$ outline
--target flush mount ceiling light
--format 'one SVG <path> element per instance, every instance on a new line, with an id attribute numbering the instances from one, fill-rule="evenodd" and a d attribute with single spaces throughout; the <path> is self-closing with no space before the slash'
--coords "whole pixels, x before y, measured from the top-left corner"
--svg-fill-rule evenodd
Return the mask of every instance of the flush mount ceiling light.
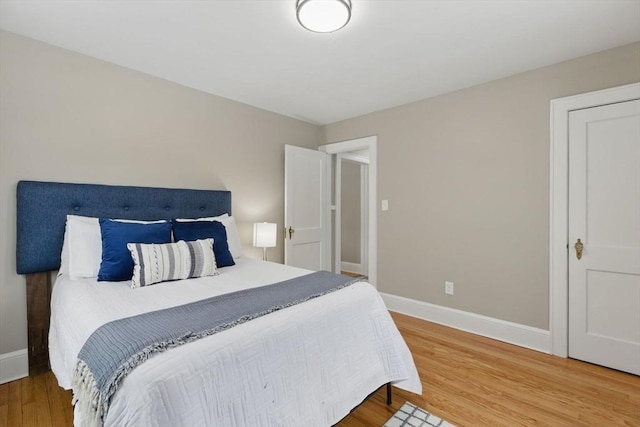
<path id="1" fill-rule="evenodd" d="M 296 6 L 297 18 L 300 24 L 305 28 L 313 32 L 326 33 L 337 31 L 342 28 L 349 22 L 351 15 L 351 0 L 297 0 Z"/>

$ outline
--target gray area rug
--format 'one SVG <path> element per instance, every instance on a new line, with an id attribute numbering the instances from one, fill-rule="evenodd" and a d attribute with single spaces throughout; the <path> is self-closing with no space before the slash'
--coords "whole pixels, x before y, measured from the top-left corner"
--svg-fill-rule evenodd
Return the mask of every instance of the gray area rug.
<path id="1" fill-rule="evenodd" d="M 385 423 L 383 427 L 455 427 L 453 425 L 408 402 L 405 402 L 401 408 Z"/>

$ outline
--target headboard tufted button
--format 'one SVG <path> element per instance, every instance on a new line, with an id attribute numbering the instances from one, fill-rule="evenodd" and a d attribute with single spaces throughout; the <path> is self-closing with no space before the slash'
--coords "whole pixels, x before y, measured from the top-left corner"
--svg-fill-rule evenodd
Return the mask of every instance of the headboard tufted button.
<path id="1" fill-rule="evenodd" d="M 166 208 L 165 209 L 166 211 L 170 211 L 171 209 L 172 208 L 168 205 L 164 207 Z"/>
<path id="2" fill-rule="evenodd" d="M 124 207 L 123 205 L 123 210 L 126 211 L 130 210 L 129 209 L 129 206 L 125 205 Z"/>
<path id="3" fill-rule="evenodd" d="M 73 210 L 77 212 L 78 211 L 80 210 L 80 206 L 77 205 L 73 207 Z"/>
<path id="4" fill-rule="evenodd" d="M 199 211 L 204 211 L 205 209 L 204 205 L 203 207 L 202 205 L 199 209 L 201 210 Z"/>

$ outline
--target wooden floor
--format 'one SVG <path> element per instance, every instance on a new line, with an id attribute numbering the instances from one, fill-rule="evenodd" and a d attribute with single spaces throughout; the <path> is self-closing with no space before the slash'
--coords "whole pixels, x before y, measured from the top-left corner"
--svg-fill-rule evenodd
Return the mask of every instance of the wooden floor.
<path id="1" fill-rule="evenodd" d="M 536 426 L 640 426 L 640 377 L 570 359 L 559 358 L 402 315 L 393 313 L 394 318 L 412 353 L 423 384 L 423 395 L 418 396 L 394 388 L 393 405 L 386 407 L 384 389 L 364 403 L 338 425 L 341 427 L 381 426 L 405 401 L 409 401 L 458 426 L 489 426 L 493 427 Z"/>
<path id="2" fill-rule="evenodd" d="M 341 274 L 344 275 L 355 278 L 367 278 L 363 274 L 350 272 L 346 271 L 341 271 Z"/>
<path id="3" fill-rule="evenodd" d="M 54 375 L 50 371 L 46 373 L 33 378 L 27 378 L 0 385 L 0 426 L 15 427 L 27 426 L 40 427 L 54 426 L 59 427 L 68 427 L 73 426 L 73 418 L 71 402 L 71 392 L 60 388 Z"/>
<path id="4" fill-rule="evenodd" d="M 394 313 L 393 317 L 412 352 L 423 384 L 423 395 L 419 396 L 394 388 L 393 405 L 386 406 L 384 388 L 367 400 L 337 426 L 343 427 L 380 427 L 406 400 L 420 406 L 458 426 L 509 426 L 640 426 L 640 377 L 569 359 L 564 359 L 506 344 L 399 314 Z M 71 393 L 59 388 L 52 372 L 33 378 L 27 378 L 0 386 L 0 426 L 18 427 L 23 426 L 72 426 Z"/>

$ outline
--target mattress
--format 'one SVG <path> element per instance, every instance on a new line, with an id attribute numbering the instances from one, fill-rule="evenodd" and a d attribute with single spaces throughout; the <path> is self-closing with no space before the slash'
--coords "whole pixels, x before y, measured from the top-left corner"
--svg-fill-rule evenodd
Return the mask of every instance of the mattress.
<path id="1" fill-rule="evenodd" d="M 158 354 L 132 371 L 122 383 L 113 398 L 104 422 L 105 426 L 330 426 L 343 418 L 371 392 L 387 382 L 411 392 L 421 393 L 421 385 L 412 357 L 375 288 L 366 282 L 360 282 L 343 289 L 276 312 L 191 343 Z M 234 291 L 275 283 L 309 273 L 305 270 L 247 258 L 238 258 L 235 266 L 222 268 L 217 276 L 162 283 L 144 288 L 131 289 L 129 282 L 98 282 L 93 279 L 73 280 L 63 275 L 56 280 L 52 295 L 52 313 L 49 342 L 51 367 L 61 387 L 70 389 L 78 353 L 91 333 L 105 323 L 117 319 L 186 303 Z M 82 425 L 82 415 L 76 410 L 74 420 L 76 426 Z"/>

